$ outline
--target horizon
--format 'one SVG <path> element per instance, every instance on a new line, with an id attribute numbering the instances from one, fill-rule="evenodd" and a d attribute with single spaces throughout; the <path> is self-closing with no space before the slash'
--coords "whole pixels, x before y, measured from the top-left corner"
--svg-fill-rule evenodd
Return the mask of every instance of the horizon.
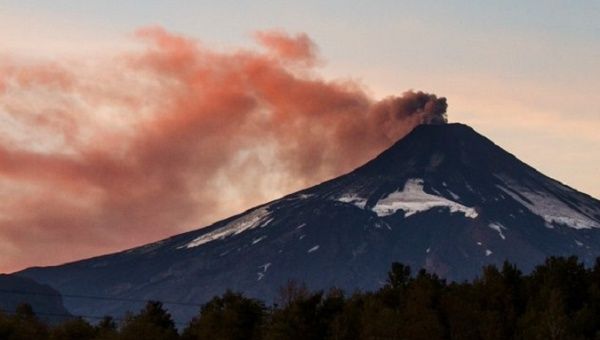
<path id="1" fill-rule="evenodd" d="M 594 106 L 600 89 L 599 5 L 591 3 L 569 4 L 530 1 L 470 5 L 464 0 L 442 5 L 381 3 L 377 6 L 355 3 L 252 4 L 191 4 L 188 9 L 165 1 L 127 3 L 109 2 L 29 1 L 0 4 L 0 133 L 0 192 L 4 198 L 0 208 L 0 272 L 13 272 L 27 267 L 54 265 L 128 249 L 201 227 L 264 203 L 351 171 L 376 156 L 425 120 L 448 119 L 448 123 L 465 124 L 547 176 L 595 198 L 600 198 L 600 109 Z"/>

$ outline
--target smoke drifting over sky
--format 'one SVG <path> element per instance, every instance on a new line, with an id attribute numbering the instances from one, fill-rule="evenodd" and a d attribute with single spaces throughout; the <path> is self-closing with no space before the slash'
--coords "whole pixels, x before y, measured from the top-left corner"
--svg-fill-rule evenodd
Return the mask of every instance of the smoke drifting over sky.
<path id="1" fill-rule="evenodd" d="M 255 36 L 262 49 L 226 51 L 212 50 L 191 39 L 170 33 L 158 27 L 140 29 L 135 35 L 145 43 L 143 49 L 114 57 L 108 54 L 93 61 L 79 60 L 46 61 L 31 63 L 0 61 L 0 255 L 0 271 L 12 271 L 26 266 L 53 264 L 134 246 L 205 224 L 282 194 L 348 171 L 371 158 L 419 124 L 446 123 L 446 99 L 422 92 L 406 92 L 401 96 L 374 100 L 356 82 L 324 80 L 317 73 L 318 58 L 315 45 L 306 34 L 290 35 L 277 31 L 259 32 Z"/>

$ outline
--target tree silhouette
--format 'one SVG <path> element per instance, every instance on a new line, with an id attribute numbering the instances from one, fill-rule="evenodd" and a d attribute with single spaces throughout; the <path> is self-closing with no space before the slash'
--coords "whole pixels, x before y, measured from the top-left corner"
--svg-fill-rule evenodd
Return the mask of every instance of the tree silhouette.
<path id="1" fill-rule="evenodd" d="M 0 340 L 91 339 L 113 340 L 146 339 L 202 339 L 231 340 L 240 339 L 259 340 L 282 339 L 286 340 L 305 339 L 355 340 L 372 339 L 431 339 L 458 340 L 559 339 L 563 340 L 600 339 L 600 257 L 592 268 L 587 268 L 576 258 L 550 257 L 526 276 L 506 261 L 501 267 L 487 266 L 483 268 L 480 277 L 470 282 L 448 283 L 434 274 L 421 270 L 413 277 L 410 268 L 399 263 L 392 264 L 384 285 L 375 292 L 356 292 L 349 296 L 339 289 L 331 289 L 327 293 L 310 291 L 305 285 L 291 281 L 282 288 L 277 303 L 267 308 L 263 302 L 229 291 L 205 303 L 196 317 L 188 323 L 180 336 L 171 317 L 160 302 L 151 301 L 136 314 L 129 314 L 119 328 L 113 318 L 105 317 L 94 326 L 82 318 L 70 318 L 57 325 L 46 325 L 38 318 L 30 305 L 21 305 L 13 311 L 0 312 Z"/>
<path id="2" fill-rule="evenodd" d="M 261 339 L 261 327 L 266 310 L 264 304 L 256 300 L 247 298 L 241 294 L 228 291 L 221 297 L 216 297 L 201 307 L 200 315 L 193 319 L 183 332 L 183 339 L 191 339 L 241 340 Z"/>
<path id="3" fill-rule="evenodd" d="M 129 340 L 145 339 L 150 340 L 163 340 L 177 339 L 178 337 L 174 322 L 169 314 L 163 307 L 162 303 L 157 301 L 149 301 L 139 314 L 127 317 L 120 333 L 120 339 Z"/>

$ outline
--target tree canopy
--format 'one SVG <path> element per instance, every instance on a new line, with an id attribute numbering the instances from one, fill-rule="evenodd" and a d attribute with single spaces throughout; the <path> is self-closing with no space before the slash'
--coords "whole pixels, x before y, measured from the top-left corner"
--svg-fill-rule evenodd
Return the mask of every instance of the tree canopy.
<path id="1" fill-rule="evenodd" d="M 227 340 L 312 339 L 350 340 L 357 339 L 421 339 L 425 340 L 446 339 L 474 340 L 479 339 L 591 339 L 600 340 L 600 258 L 592 268 L 587 268 L 575 257 L 551 257 L 526 276 L 513 264 L 505 263 L 499 268 L 495 266 L 484 266 L 479 277 L 469 282 L 448 282 L 422 269 L 414 275 L 409 267 L 399 263 L 392 264 L 386 282 L 375 292 L 356 292 L 349 295 L 335 287 L 327 291 L 309 291 L 304 284 L 291 281 L 281 289 L 280 296 L 272 306 L 267 306 L 264 302 L 230 291 L 215 297 L 200 308 L 198 315 L 185 325 L 176 325 L 169 313 L 159 301 L 149 301 L 143 309 L 120 320 L 107 317 L 92 322 L 80 317 L 70 318 L 58 324 L 46 324 L 29 305 L 21 305 L 13 312 L 0 312 L 0 339 L 14 340 L 25 339 L 102 339 L 106 340 L 129 339 L 182 339 L 186 340 L 219 339 Z"/>

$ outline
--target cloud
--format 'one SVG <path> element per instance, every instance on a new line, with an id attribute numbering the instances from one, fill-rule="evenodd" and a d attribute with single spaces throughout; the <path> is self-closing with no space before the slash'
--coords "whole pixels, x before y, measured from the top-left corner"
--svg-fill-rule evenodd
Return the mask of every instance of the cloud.
<path id="1" fill-rule="evenodd" d="M 260 31 L 255 34 L 256 40 L 277 57 L 282 59 L 305 63 L 309 65 L 314 64 L 317 58 L 316 53 L 317 48 L 313 41 L 304 33 L 298 34 L 296 36 L 292 36 L 280 31 Z"/>
<path id="2" fill-rule="evenodd" d="M 227 52 L 206 48 L 195 40 L 168 32 L 158 26 L 140 29 L 135 35 L 145 43 L 143 49 L 114 56 L 99 56 L 95 61 L 71 60 L 32 64 L 3 63 L 0 81 L 0 193 L 3 198 L 0 207 L 1 270 L 8 271 L 32 265 L 47 265 L 118 250 L 151 241 L 198 226 L 280 195 L 346 172 L 366 161 L 407 133 L 417 124 L 445 122 L 446 100 L 430 94 L 410 91 L 399 97 L 389 97 L 379 101 L 371 98 L 357 83 L 322 79 L 315 68 L 317 58 L 315 45 L 305 33 L 293 36 L 277 31 L 256 33 L 257 40 L 266 50 L 241 49 Z"/>

